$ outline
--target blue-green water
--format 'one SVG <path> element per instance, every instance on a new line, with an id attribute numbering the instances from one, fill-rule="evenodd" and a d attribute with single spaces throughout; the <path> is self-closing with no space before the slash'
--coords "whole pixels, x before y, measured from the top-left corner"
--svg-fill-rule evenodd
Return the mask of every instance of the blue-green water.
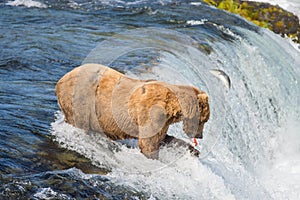
<path id="1" fill-rule="evenodd" d="M 199 2 L 183 1 L 91 1 L 53 0 L 36 2 L 29 0 L 9 2 L 5 1 L 0 3 L 0 168 L 0 199 L 169 199 L 300 199 L 300 144 L 299 140 L 300 104 L 300 53 L 285 40 L 270 32 L 251 25 L 239 17 L 223 12 Z M 157 161 L 145 159 L 138 149 L 129 149 L 119 144 L 115 144 L 96 134 L 87 135 L 63 122 L 54 93 L 56 83 L 64 74 L 85 62 L 95 62 L 108 65 L 133 77 L 140 78 L 153 78 L 173 83 L 193 84 L 209 93 L 212 107 L 212 117 L 206 127 L 204 136 L 202 157 L 198 159 L 191 156 L 184 149 L 166 148 L 161 149 L 161 159 Z M 212 69 L 220 69 L 228 74 L 233 84 L 228 92 L 223 84 L 208 71 Z M 171 129 L 169 134 L 181 134 L 181 128 L 176 126 Z M 114 145 L 121 150 L 116 151 Z"/>

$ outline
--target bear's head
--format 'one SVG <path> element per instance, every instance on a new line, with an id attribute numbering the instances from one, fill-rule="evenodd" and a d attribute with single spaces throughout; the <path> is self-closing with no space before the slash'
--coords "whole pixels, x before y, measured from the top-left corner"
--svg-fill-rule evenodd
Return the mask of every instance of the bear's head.
<path id="1" fill-rule="evenodd" d="M 210 115 L 209 98 L 206 92 L 198 92 L 197 97 L 198 105 L 195 105 L 196 109 L 195 108 L 196 112 L 191 112 L 189 116 L 185 116 L 183 119 L 183 127 L 184 131 L 189 137 L 194 138 L 192 137 L 199 138 L 203 138 L 203 133 L 204 125 L 209 119 Z"/>

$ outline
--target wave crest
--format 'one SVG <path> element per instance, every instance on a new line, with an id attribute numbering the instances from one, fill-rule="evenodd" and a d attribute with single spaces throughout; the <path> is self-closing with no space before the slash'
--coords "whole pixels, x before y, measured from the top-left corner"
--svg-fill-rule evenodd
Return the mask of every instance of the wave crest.
<path id="1" fill-rule="evenodd" d="M 6 3 L 6 5 L 13 6 L 22 6 L 30 8 L 32 7 L 41 8 L 45 8 L 49 7 L 45 4 L 37 1 L 29 0 L 13 0 L 15 1 L 10 1 Z"/>

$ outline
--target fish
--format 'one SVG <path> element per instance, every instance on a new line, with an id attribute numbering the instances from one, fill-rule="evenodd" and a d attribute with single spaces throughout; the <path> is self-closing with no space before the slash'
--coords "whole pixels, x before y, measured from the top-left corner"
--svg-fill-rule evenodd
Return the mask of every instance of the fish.
<path id="1" fill-rule="evenodd" d="M 231 86 L 231 82 L 230 78 L 224 71 L 217 69 L 213 69 L 209 71 L 211 72 L 209 73 L 211 73 L 216 77 L 222 81 L 222 82 L 225 86 L 228 91 L 230 90 Z"/>

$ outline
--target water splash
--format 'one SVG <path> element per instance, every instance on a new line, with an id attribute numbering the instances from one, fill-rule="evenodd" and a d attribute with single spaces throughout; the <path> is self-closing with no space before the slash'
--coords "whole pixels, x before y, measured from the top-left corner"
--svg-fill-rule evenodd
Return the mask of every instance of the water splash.
<path id="1" fill-rule="evenodd" d="M 141 29 L 120 34 L 100 44 L 86 59 L 84 63 L 91 62 L 105 64 L 116 68 L 135 78 L 155 79 L 177 83 L 193 84 L 207 91 L 211 97 L 212 113 L 212 118 L 205 129 L 205 135 L 203 141 L 205 156 L 199 160 L 190 156 L 185 149 L 162 147 L 160 160 L 148 160 L 136 149 L 130 149 L 117 143 L 119 151 L 106 152 L 109 141 L 85 145 L 91 140 L 96 141 L 101 139 L 90 138 L 83 142 L 87 136 L 82 134 L 73 146 L 74 150 L 91 157 L 97 163 L 106 163 L 111 170 L 107 177 L 117 184 L 131 186 L 159 198 L 171 198 L 175 196 L 179 198 L 204 199 L 266 199 L 292 197 L 299 195 L 296 181 L 299 174 L 299 168 L 291 167 L 299 161 L 287 161 L 288 155 L 297 159 L 299 155 L 299 145 L 294 138 L 297 127 L 294 123 L 289 125 L 290 120 L 299 121 L 299 99 L 300 89 L 299 82 L 300 72 L 298 66 L 300 62 L 298 53 L 286 41 L 266 30 L 262 30 L 257 33 L 242 29 L 234 29 L 234 40 L 224 42 L 208 41 L 208 46 L 213 50 L 208 54 L 198 47 L 194 40 L 179 33 L 162 29 Z M 222 78 L 230 77 L 231 83 L 229 94 L 222 80 L 210 73 L 211 68 L 226 71 L 227 75 Z M 56 133 L 57 141 L 64 140 L 63 144 L 75 140 L 73 132 L 68 136 L 63 131 L 69 132 L 70 128 L 66 127 Z M 183 134 L 180 124 L 176 124 L 169 132 L 178 136 Z M 281 137 L 283 130 L 293 133 L 291 139 Z M 282 151 L 282 156 L 278 153 L 278 149 L 286 149 L 284 143 L 292 147 L 289 151 Z M 284 173 L 285 179 L 280 175 L 275 174 Z M 226 33 L 226 29 L 217 29 Z M 105 154 L 110 154 L 109 158 L 105 158 Z M 86 151 L 90 146 L 93 150 Z M 227 79 L 225 85 L 230 85 Z M 139 62 L 142 54 L 143 61 Z M 59 128 L 54 126 L 54 131 Z M 97 147 L 100 143 L 103 147 Z M 69 141 L 65 138 L 71 137 Z M 291 171 L 282 170 L 286 168 Z"/>
<path id="2" fill-rule="evenodd" d="M 10 1 L 6 3 L 6 5 L 13 6 L 24 6 L 29 8 L 33 7 L 40 8 L 45 8 L 49 7 L 45 4 L 37 1 L 29 0 L 13 0 L 15 1 Z"/>

